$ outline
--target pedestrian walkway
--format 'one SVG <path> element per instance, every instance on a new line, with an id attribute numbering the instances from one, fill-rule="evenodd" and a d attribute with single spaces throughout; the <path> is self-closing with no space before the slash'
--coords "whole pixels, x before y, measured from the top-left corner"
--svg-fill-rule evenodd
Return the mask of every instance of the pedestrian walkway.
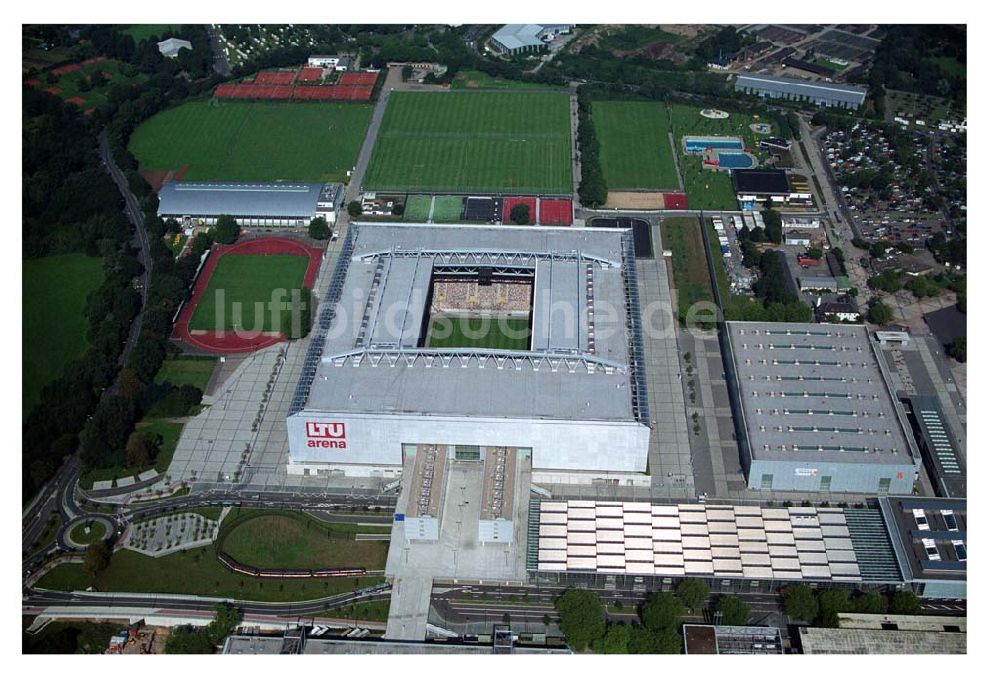
<path id="1" fill-rule="evenodd" d="M 392 590 L 388 620 L 385 633 L 385 640 L 395 640 L 423 641 L 426 637 L 428 617 L 433 580 L 431 576 L 407 575 L 395 578 Z"/>

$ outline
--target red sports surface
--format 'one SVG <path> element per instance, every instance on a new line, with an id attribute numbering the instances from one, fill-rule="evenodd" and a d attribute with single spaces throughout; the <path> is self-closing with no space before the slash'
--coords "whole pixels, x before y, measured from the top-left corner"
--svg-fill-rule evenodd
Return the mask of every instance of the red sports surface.
<path id="1" fill-rule="evenodd" d="M 668 210 L 688 210 L 688 201 L 685 193 L 663 193 L 664 208 Z"/>
<path id="2" fill-rule="evenodd" d="M 504 198 L 503 203 L 503 223 L 513 223 L 511 216 L 511 211 L 515 205 L 523 204 L 527 206 L 529 211 L 529 224 L 536 224 L 536 198 L 532 197 L 513 197 L 511 198 Z"/>
<path id="3" fill-rule="evenodd" d="M 378 73 L 358 72 L 345 72 L 341 74 L 337 84 L 348 86 L 355 85 L 355 86 L 374 85 L 378 77 Z"/>
<path id="4" fill-rule="evenodd" d="M 572 225 L 573 215 L 573 204 L 571 200 L 542 199 L 540 202 L 540 216 L 539 221 L 541 225 L 564 226 Z"/>
<path id="5" fill-rule="evenodd" d="M 297 74 L 293 71 L 271 72 L 263 71 L 257 74 L 255 81 L 258 84 L 283 85 L 291 85 L 294 81 Z"/>
<path id="6" fill-rule="evenodd" d="M 303 287 L 312 289 L 323 255 L 323 249 L 309 247 L 298 240 L 280 237 L 269 237 L 241 241 L 228 245 L 215 245 L 196 281 L 190 298 L 183 307 L 172 332 L 171 338 L 181 340 L 195 348 L 209 353 L 224 354 L 249 353 L 285 341 L 286 337 L 280 334 L 264 333 L 248 336 L 232 331 L 191 334 L 189 326 L 192 315 L 209 283 L 220 258 L 226 255 L 296 254 L 308 256 L 310 260 L 303 281 Z"/>
<path id="7" fill-rule="evenodd" d="M 53 69 L 51 72 L 54 76 L 59 77 L 65 74 L 73 72 L 80 70 L 81 66 L 78 64 L 69 64 Z"/>
<path id="8" fill-rule="evenodd" d="M 304 67 L 299 70 L 296 80 L 300 82 L 312 82 L 321 81 L 324 69 L 317 67 Z"/>
<path id="9" fill-rule="evenodd" d="M 73 97 L 65 99 L 65 102 L 77 105 L 82 105 L 86 104 L 86 100 L 80 97 Z"/>

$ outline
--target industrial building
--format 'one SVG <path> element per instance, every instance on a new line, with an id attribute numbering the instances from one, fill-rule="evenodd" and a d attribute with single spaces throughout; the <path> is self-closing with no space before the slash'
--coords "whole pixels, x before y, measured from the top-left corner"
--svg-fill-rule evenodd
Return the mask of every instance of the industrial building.
<path id="1" fill-rule="evenodd" d="M 831 292 L 836 293 L 840 287 L 837 278 L 830 276 L 822 276 L 817 275 L 813 276 L 802 276 L 798 278 L 799 286 L 800 290 L 804 292 Z"/>
<path id="2" fill-rule="evenodd" d="M 173 181 L 163 185 L 159 193 L 158 217 L 173 218 L 185 225 L 213 225 L 221 215 L 232 215 L 241 227 L 306 227 L 313 218 L 321 216 L 331 222 L 344 199 L 344 186 L 339 183 L 274 183 Z"/>
<path id="3" fill-rule="evenodd" d="M 881 510 L 869 508 L 813 507 L 777 507 L 692 503 L 661 505 L 639 502 L 587 500 L 533 500 L 529 514 L 527 564 L 529 573 L 537 583 L 630 589 L 638 585 L 653 589 L 675 585 L 684 577 L 701 577 L 716 591 L 753 590 L 775 590 L 792 581 L 828 586 L 895 588 L 903 583 Z"/>
<path id="4" fill-rule="evenodd" d="M 737 76 L 735 84 L 736 91 L 759 96 L 765 99 L 776 98 L 813 103 L 821 107 L 838 107 L 856 110 L 864 103 L 867 92 L 865 87 L 845 84 L 820 82 L 802 79 L 764 75 L 748 74 Z"/>
<path id="5" fill-rule="evenodd" d="M 726 368 L 737 398 L 734 410 L 741 460 L 749 489 L 768 491 L 844 492 L 873 495 L 910 494 L 922 460 L 901 406 L 890 389 L 882 356 L 863 325 L 727 322 L 727 339 L 731 352 Z"/>
<path id="6" fill-rule="evenodd" d="M 913 395 L 908 398 L 907 403 L 910 408 L 916 436 L 929 477 L 937 495 L 948 498 L 966 498 L 967 483 L 965 463 L 963 459 L 964 451 L 960 449 L 942 410 L 940 399 L 935 395 Z"/>
<path id="7" fill-rule="evenodd" d="M 967 622 L 965 617 L 861 614 L 839 613 L 839 628 L 803 627 L 798 627 L 799 643 L 803 654 L 965 654 L 967 649 Z"/>
<path id="8" fill-rule="evenodd" d="M 682 635 L 684 642 L 684 653 L 697 655 L 783 655 L 783 639 L 779 628 L 763 626 L 740 626 L 685 624 L 682 627 Z"/>
<path id="9" fill-rule="evenodd" d="M 482 540 L 504 540 L 507 527 L 504 500 L 494 507 L 494 493 L 507 476 L 513 456 L 539 472 L 558 471 L 563 481 L 591 484 L 596 479 L 644 478 L 650 433 L 632 232 L 627 229 L 406 225 L 351 224 L 326 298 L 323 302 L 287 419 L 290 474 L 394 478 L 404 476 L 404 458 L 412 457 L 422 478 L 421 449 L 436 449 L 439 458 L 480 462 L 489 491 L 481 496 Z M 518 320 L 528 326 L 519 348 L 474 342 L 462 333 L 445 347 L 432 341 L 436 320 L 453 313 L 457 324 L 469 317 L 493 321 Z M 427 520 L 424 533 L 433 534 L 434 524 Z"/>
<path id="10" fill-rule="evenodd" d="M 788 206 L 807 206 L 812 204 L 812 194 L 807 182 L 786 174 L 783 170 L 767 169 L 733 169 L 731 173 L 735 192 L 741 209 L 745 211 L 757 210 L 769 200 L 777 207 Z"/>
<path id="11" fill-rule="evenodd" d="M 965 499 L 953 499 L 891 496 L 879 498 L 880 507 L 886 518 L 887 529 L 905 582 L 921 597 L 945 599 L 965 599 L 967 570 L 967 520 Z"/>
<path id="12" fill-rule="evenodd" d="M 572 28 L 572 24 L 507 24 L 494 33 L 489 40 L 489 46 L 502 54 L 513 55 L 540 50 L 546 46 L 548 42 L 552 40 L 555 35 L 569 33 Z"/>

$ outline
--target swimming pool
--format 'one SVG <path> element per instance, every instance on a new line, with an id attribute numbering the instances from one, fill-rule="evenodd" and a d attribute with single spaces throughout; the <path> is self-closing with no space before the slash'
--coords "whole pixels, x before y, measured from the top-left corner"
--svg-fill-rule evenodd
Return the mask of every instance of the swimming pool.
<path id="1" fill-rule="evenodd" d="M 717 154 L 719 167 L 729 169 L 742 168 L 750 168 L 754 165 L 753 157 L 745 153 L 721 152 Z"/>
<path id="2" fill-rule="evenodd" d="M 695 153 L 704 152 L 707 148 L 718 149 L 742 150 L 744 146 L 741 139 L 732 137 L 707 137 L 703 138 L 688 138 L 684 139 L 685 152 L 690 153 Z"/>

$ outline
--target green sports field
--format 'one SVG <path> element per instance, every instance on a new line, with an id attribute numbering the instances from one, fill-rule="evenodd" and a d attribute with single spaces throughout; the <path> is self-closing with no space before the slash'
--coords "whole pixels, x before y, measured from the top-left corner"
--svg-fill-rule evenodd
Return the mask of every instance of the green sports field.
<path id="1" fill-rule="evenodd" d="M 568 193 L 572 192 L 570 114 L 568 93 L 514 91 L 507 92 L 465 92 L 443 93 L 396 92 L 391 95 L 364 181 L 365 188 L 373 190 Z"/>
<path id="2" fill-rule="evenodd" d="M 463 201 L 461 197 L 455 196 L 435 196 L 433 203 L 433 209 L 432 220 L 436 223 L 456 223 L 460 221 L 463 209 Z"/>
<path id="3" fill-rule="evenodd" d="M 525 318 L 507 318 L 439 316 L 433 319 L 428 335 L 427 345 L 432 348 L 491 348 L 509 350 L 528 350 L 530 346 L 530 333 L 529 320 Z"/>
<path id="4" fill-rule="evenodd" d="M 100 258 L 90 258 L 80 253 L 23 260 L 22 283 L 22 368 L 22 415 L 26 414 L 38 402 L 42 388 L 61 374 L 66 364 L 82 355 L 86 349 L 88 324 L 84 312 L 87 295 L 100 286 L 103 276 Z"/>
<path id="5" fill-rule="evenodd" d="M 290 313 L 284 306 L 288 303 L 290 290 L 301 289 L 309 261 L 307 256 L 281 254 L 277 255 L 256 255 L 234 254 L 221 257 L 193 314 L 189 326 L 192 331 L 216 331 L 218 292 L 224 292 L 221 299 L 225 305 L 222 330 L 240 329 L 267 332 L 281 331 Z M 272 294 L 276 289 L 287 290 L 278 302 L 280 307 L 272 306 Z"/>
<path id="6" fill-rule="evenodd" d="M 678 188 L 679 184 L 669 137 L 669 120 L 665 106 L 658 102 L 618 101 L 597 101 L 592 104 L 592 115 L 600 145 L 600 162 L 603 175 L 609 189 L 659 189 L 672 190 Z"/>
<path id="7" fill-rule="evenodd" d="M 213 100 L 190 102 L 162 112 L 140 125 L 131 136 L 128 147 L 144 171 L 177 170 L 188 164 L 183 179 L 265 181 L 345 181 L 355 163 L 371 117 L 373 105 L 357 103 L 297 103 L 221 102 Z"/>
<path id="8" fill-rule="evenodd" d="M 404 215 L 404 221 L 411 222 L 419 222 L 424 223 L 428 221 L 430 215 L 431 201 L 431 197 L 424 195 L 409 195 L 406 200 Z"/>

